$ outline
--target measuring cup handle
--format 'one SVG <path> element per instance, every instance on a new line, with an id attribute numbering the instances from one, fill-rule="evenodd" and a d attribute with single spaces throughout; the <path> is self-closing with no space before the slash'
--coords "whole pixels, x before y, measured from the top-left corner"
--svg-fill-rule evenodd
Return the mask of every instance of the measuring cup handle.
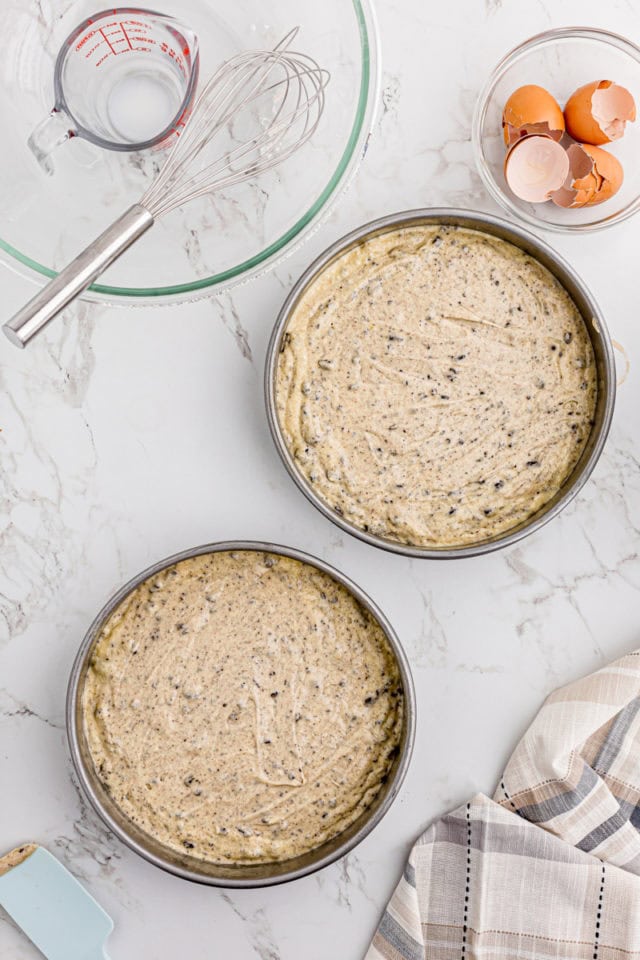
<path id="1" fill-rule="evenodd" d="M 51 112 L 33 131 L 29 137 L 27 143 L 29 148 L 47 174 L 52 174 L 54 169 L 50 154 L 55 148 L 76 134 L 71 119 L 66 112 L 58 108 L 54 108 Z"/>

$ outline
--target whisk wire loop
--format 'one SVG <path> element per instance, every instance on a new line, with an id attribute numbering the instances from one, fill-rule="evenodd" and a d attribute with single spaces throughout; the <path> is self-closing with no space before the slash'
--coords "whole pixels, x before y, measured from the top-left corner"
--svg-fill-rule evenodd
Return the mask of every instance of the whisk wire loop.
<path id="1" fill-rule="evenodd" d="M 301 147 L 315 132 L 322 117 L 329 74 L 309 55 L 291 51 L 289 47 L 297 32 L 297 28 L 289 33 L 271 50 L 240 53 L 219 68 L 202 91 L 178 140 L 153 184 L 140 200 L 155 219 L 200 196 L 217 192 L 256 176 L 281 162 Z M 212 154 L 215 138 L 224 130 L 230 143 L 208 162 L 197 162 L 207 147 Z M 248 118 L 255 132 L 243 138 L 238 128 Z M 268 107 L 267 117 L 260 115 Z"/>
<path id="2" fill-rule="evenodd" d="M 3 330 L 15 345 L 23 347 L 58 313 L 85 289 L 160 217 L 198 197 L 214 194 L 255 177 L 285 160 L 305 144 L 319 127 L 325 104 L 325 90 L 330 76 L 311 56 L 292 51 L 291 44 L 298 31 L 296 27 L 271 50 L 240 53 L 221 66 L 205 86 L 181 129 L 177 140 L 155 180 L 138 203 L 131 206 L 4 325 Z"/>

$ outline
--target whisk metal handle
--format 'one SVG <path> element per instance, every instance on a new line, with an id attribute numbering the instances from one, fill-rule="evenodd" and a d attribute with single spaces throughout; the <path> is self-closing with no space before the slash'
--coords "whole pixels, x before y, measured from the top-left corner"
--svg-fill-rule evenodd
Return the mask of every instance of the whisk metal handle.
<path id="1" fill-rule="evenodd" d="M 154 223 L 153 215 L 142 204 L 134 204 L 71 262 L 4 325 L 3 330 L 12 343 L 22 348 L 52 319 L 91 284 L 99 275 Z"/>

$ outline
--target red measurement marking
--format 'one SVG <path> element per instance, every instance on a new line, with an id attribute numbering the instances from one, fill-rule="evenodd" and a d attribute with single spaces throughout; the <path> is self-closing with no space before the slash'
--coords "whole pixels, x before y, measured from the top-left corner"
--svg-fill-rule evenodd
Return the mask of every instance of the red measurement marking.
<path id="1" fill-rule="evenodd" d="M 115 54 L 115 50 L 104 32 L 105 31 L 101 28 L 99 32 L 100 32 L 111 51 L 111 52 Z"/>
<path id="2" fill-rule="evenodd" d="M 190 52 L 188 45 L 183 48 L 183 54 L 186 56 L 188 56 Z"/>
<path id="3" fill-rule="evenodd" d="M 129 49 L 133 50 L 133 45 L 132 47 L 131 41 L 124 26 L 124 22 L 120 22 L 120 26 L 125 39 L 126 39 L 127 43 L 128 43 Z"/>

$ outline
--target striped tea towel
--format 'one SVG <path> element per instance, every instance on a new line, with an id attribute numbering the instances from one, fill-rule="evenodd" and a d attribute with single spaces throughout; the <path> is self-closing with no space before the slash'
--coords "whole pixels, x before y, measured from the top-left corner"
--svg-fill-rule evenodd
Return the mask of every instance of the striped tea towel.
<path id="1" fill-rule="evenodd" d="M 367 954 L 366 960 L 504 960 L 640 960 L 640 649 L 605 668 L 552 694 L 515 750 L 493 799 L 480 795 L 430 826 L 416 843 Z"/>

